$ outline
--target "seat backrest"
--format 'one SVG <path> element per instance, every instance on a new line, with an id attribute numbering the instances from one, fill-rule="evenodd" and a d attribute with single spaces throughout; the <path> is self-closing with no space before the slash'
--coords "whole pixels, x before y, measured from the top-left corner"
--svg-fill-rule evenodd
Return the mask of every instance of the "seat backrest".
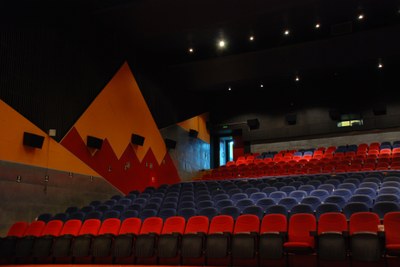
<path id="1" fill-rule="evenodd" d="M 372 210 L 372 212 L 376 213 L 382 220 L 386 214 L 390 212 L 393 212 L 400 211 L 400 205 L 398 204 L 398 200 L 397 202 L 391 201 L 380 201 L 382 202 L 377 202 L 373 205 Z"/>
<path id="2" fill-rule="evenodd" d="M 8 231 L 7 236 L 11 237 L 20 237 L 24 236 L 24 235 L 28 228 L 29 224 L 27 222 L 19 221 L 21 222 L 16 222 L 10 227 Z"/>
<path id="3" fill-rule="evenodd" d="M 79 232 L 79 235 L 89 234 L 93 235 L 97 235 L 101 225 L 101 221 L 98 219 L 87 219 L 89 220 L 85 220 Z"/>
<path id="4" fill-rule="evenodd" d="M 162 230 L 161 234 L 167 234 L 176 233 L 183 234 L 185 229 L 185 223 L 186 225 L 185 219 L 184 217 L 178 216 L 172 216 L 174 217 L 170 217 L 165 220 Z"/>
<path id="5" fill-rule="evenodd" d="M 238 207 L 234 206 L 229 206 L 221 208 L 220 213 L 222 215 L 226 215 L 230 216 L 235 220 L 241 214 L 241 210 Z"/>
<path id="6" fill-rule="evenodd" d="M 60 233 L 60 235 L 70 235 L 77 236 L 82 226 L 82 221 L 77 219 L 71 219 L 67 221 L 66 221 Z"/>
<path id="7" fill-rule="evenodd" d="M 383 222 L 385 230 L 385 238 L 386 244 L 400 244 L 400 230 L 399 232 L 400 226 L 400 212 L 388 212 L 384 217 Z"/>
<path id="8" fill-rule="evenodd" d="M 47 213 L 43 213 L 39 215 L 37 219 L 39 221 L 44 221 L 46 223 L 50 221 L 53 216 L 51 215 L 53 214 Z"/>
<path id="9" fill-rule="evenodd" d="M 348 227 L 347 220 L 344 214 L 337 212 L 329 212 L 323 214 L 319 217 L 318 224 L 318 235 L 329 232 L 339 232 L 341 233 L 345 231 L 348 231 Z"/>
<path id="10" fill-rule="evenodd" d="M 349 227 L 350 235 L 352 235 L 358 232 L 368 232 L 377 233 L 378 231 L 378 225 L 380 224 L 380 220 L 377 214 L 376 214 L 372 212 L 359 212 L 352 214 L 350 218 Z"/>
<path id="11" fill-rule="evenodd" d="M 105 219 L 102 223 L 99 231 L 98 234 L 109 234 L 118 235 L 121 223 L 121 222 L 119 219 L 115 218 L 107 218 L 109 219 Z"/>
<path id="12" fill-rule="evenodd" d="M 145 219 L 143 223 L 140 231 L 140 234 L 146 234 L 153 233 L 160 234 L 162 230 L 163 223 L 163 219 L 158 217 L 150 217 L 146 219 Z"/>
<path id="13" fill-rule="evenodd" d="M 63 227 L 63 221 L 59 220 L 52 220 L 48 222 L 44 228 L 42 234 L 40 235 L 45 236 L 47 235 L 52 236 L 59 236 L 60 233 Z"/>
<path id="14" fill-rule="evenodd" d="M 203 208 L 198 211 L 198 215 L 207 216 L 209 219 L 210 220 L 214 217 L 218 215 L 218 210 L 216 208 L 212 207 L 207 207 Z"/>
<path id="15" fill-rule="evenodd" d="M 316 220 L 314 215 L 310 214 L 294 214 L 294 215 L 290 217 L 289 225 L 288 238 L 289 242 L 303 242 L 307 243 L 312 247 L 314 247 L 314 237 L 310 235 L 311 230 L 312 231 L 316 231 Z"/>
<path id="16" fill-rule="evenodd" d="M 260 221 L 258 217 L 258 216 L 250 214 L 243 214 L 245 215 L 240 215 L 236 220 L 234 228 L 234 234 L 246 232 L 258 232 L 260 227 Z"/>
<path id="17" fill-rule="evenodd" d="M 354 213 L 362 212 L 366 212 L 369 211 L 369 208 L 367 204 L 366 203 L 358 202 L 350 202 L 352 203 L 347 203 L 343 208 L 343 212 L 349 220 Z"/>
<path id="18" fill-rule="evenodd" d="M 138 235 L 140 231 L 142 223 L 140 219 L 135 217 L 129 217 L 131 218 L 126 218 L 121 224 L 118 235 L 127 234 L 133 234 Z"/>
<path id="19" fill-rule="evenodd" d="M 261 224 L 260 230 L 260 234 L 271 232 L 287 232 L 287 218 L 285 215 L 281 214 L 268 214 L 263 217 Z"/>
<path id="20" fill-rule="evenodd" d="M 209 221 L 208 217 L 204 216 L 194 216 L 188 219 L 185 230 L 185 234 L 192 233 L 196 233 L 201 232 L 206 234 L 207 232 L 208 234 L 209 225 Z"/>
<path id="21" fill-rule="evenodd" d="M 33 236 L 37 237 L 41 236 L 42 233 L 46 224 L 44 221 L 33 221 L 28 227 L 28 228 L 26 231 L 24 236 Z"/>
<path id="22" fill-rule="evenodd" d="M 215 216 L 211 221 L 208 233 L 209 234 L 224 232 L 227 232 L 232 233 L 234 228 L 234 220 L 232 216 L 226 215 L 217 215 L 219 216 Z"/>

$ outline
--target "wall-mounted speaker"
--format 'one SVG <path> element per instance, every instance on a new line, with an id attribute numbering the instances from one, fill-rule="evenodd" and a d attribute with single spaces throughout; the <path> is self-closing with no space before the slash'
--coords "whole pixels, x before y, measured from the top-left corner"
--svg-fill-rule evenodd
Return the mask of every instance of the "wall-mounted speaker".
<path id="1" fill-rule="evenodd" d="M 98 149 L 100 150 L 102 146 L 103 140 L 99 138 L 91 136 L 87 136 L 87 144 L 86 142 L 87 147 L 94 148 L 94 149 Z"/>
<path id="2" fill-rule="evenodd" d="M 189 132 L 189 137 L 196 138 L 197 138 L 198 134 L 198 131 L 193 129 L 190 129 Z"/>
<path id="3" fill-rule="evenodd" d="M 145 139 L 145 137 L 135 134 L 132 134 L 131 137 L 131 143 L 135 145 L 143 146 Z"/>
<path id="4" fill-rule="evenodd" d="M 251 119 L 247 120 L 247 124 L 250 130 L 259 129 L 260 125 L 259 121 L 256 117 L 256 119 Z"/>
<path id="5" fill-rule="evenodd" d="M 287 114 L 286 117 L 286 121 L 288 124 L 289 125 L 295 125 L 297 122 L 297 114 L 293 113 L 291 114 Z"/>
<path id="6" fill-rule="evenodd" d="M 35 148 L 37 148 L 41 149 L 43 145 L 44 140 L 44 136 L 42 136 L 27 132 L 24 132 L 23 137 L 23 145 Z"/>
<path id="7" fill-rule="evenodd" d="M 386 105 L 381 103 L 379 104 L 374 105 L 373 110 L 373 114 L 377 116 L 380 115 L 386 115 Z"/>
<path id="8" fill-rule="evenodd" d="M 165 141 L 165 142 L 167 149 L 175 149 L 176 145 L 176 141 L 175 141 L 171 139 L 166 138 Z"/>

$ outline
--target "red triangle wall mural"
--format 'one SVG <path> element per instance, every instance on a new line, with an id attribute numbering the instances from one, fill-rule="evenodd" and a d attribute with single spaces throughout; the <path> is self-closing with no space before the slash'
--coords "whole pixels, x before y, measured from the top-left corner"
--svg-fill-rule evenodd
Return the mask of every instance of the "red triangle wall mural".
<path id="1" fill-rule="evenodd" d="M 165 146 L 164 141 L 127 63 L 124 64 L 93 102 L 60 143 L 66 148 L 121 191 L 127 193 L 132 190 L 142 190 L 147 186 L 157 186 L 161 184 L 169 184 L 179 182 L 180 180 L 177 170 Z M 85 140 L 88 135 L 103 139 L 101 150 L 94 151 L 86 146 Z M 143 146 L 131 145 L 130 140 L 132 133 L 145 137 L 145 141 Z"/>

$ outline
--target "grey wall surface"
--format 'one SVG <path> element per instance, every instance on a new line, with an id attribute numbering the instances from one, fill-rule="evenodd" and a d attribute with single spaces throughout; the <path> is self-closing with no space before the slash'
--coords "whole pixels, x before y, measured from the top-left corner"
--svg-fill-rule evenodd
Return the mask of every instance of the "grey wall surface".
<path id="1" fill-rule="evenodd" d="M 8 162 L 0 161 L 0 236 L 4 236 L 12 224 L 17 221 L 25 221 L 29 222 L 33 220 L 41 213 L 49 213 L 53 214 L 63 212 L 70 206 L 76 206 L 81 207 L 87 205 L 93 200 L 106 200 L 116 194 L 121 195 L 123 194 L 101 177 L 93 177 L 75 174 L 71 176 L 66 172 L 59 171 Z M 21 183 L 16 181 L 17 175 L 21 176 Z M 49 177 L 49 181 L 44 183 L 46 173 Z"/>
<path id="2" fill-rule="evenodd" d="M 187 131 L 176 125 L 175 125 L 159 130 L 164 138 L 168 138 L 177 141 L 175 149 L 170 149 L 169 152 L 173 160 L 182 181 L 192 180 L 191 179 L 197 176 L 199 171 L 210 168 L 210 144 L 207 143 L 197 138 L 190 137 Z"/>

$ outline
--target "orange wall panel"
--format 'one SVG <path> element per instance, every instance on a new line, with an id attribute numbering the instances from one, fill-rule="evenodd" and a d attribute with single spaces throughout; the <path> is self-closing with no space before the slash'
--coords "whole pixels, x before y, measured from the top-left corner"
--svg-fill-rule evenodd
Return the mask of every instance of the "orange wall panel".
<path id="1" fill-rule="evenodd" d="M 191 129 L 198 131 L 198 138 L 209 144 L 210 142 L 210 135 L 206 125 L 206 123 L 208 119 L 208 115 L 209 114 L 206 113 L 199 115 L 179 123 L 178 124 L 179 126 L 188 131 Z"/>

